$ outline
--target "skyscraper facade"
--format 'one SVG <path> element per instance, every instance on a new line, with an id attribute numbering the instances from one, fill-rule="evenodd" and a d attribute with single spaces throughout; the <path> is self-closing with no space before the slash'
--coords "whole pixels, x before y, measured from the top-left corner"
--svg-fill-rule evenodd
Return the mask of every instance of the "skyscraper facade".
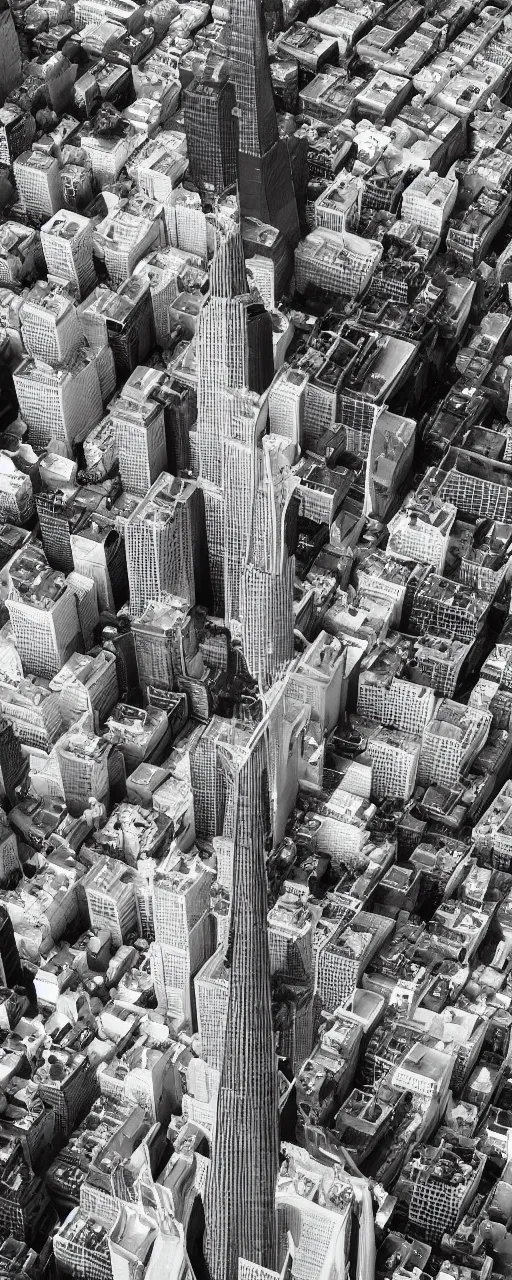
<path id="1" fill-rule="evenodd" d="M 265 1267 L 275 1267 L 277 1250 L 275 1197 L 278 1168 L 278 1114 L 277 1073 L 272 1020 L 267 914 L 268 901 L 265 862 L 265 840 L 269 819 L 266 731 L 260 724 L 245 750 L 224 743 L 217 751 L 235 789 L 235 839 L 230 937 L 228 948 L 231 976 L 224 1051 L 205 1200 L 205 1245 L 211 1280 L 237 1280 L 239 1258 L 246 1258 Z"/>
<path id="2" fill-rule="evenodd" d="M 193 546 L 200 515 L 196 503 L 197 487 L 193 482 L 175 478 L 163 471 L 126 522 L 126 548 L 128 575 L 130 587 L 130 608 L 134 615 L 140 614 L 150 603 L 160 601 L 165 594 L 175 595 L 191 604 L 195 603 L 194 561 Z"/>
<path id="3" fill-rule="evenodd" d="M 264 689 L 270 686 L 293 656 L 294 636 L 293 593 L 294 571 L 293 542 L 294 483 L 280 439 L 264 436 L 257 454 L 254 486 L 249 509 L 252 513 L 250 531 L 244 564 L 240 580 L 240 613 L 244 654 L 250 673 Z"/>
<path id="4" fill-rule="evenodd" d="M 58 673 L 71 654 L 81 647 L 79 621 L 75 597 L 62 576 L 47 569 L 34 578 L 31 591 L 23 594 L 13 589 L 7 601 L 10 621 L 25 674 L 32 674 L 50 679 Z"/>
<path id="5" fill-rule="evenodd" d="M 273 376 L 272 321 L 262 304 L 249 295 L 241 235 L 238 225 L 232 224 L 226 229 L 218 228 L 218 242 L 211 269 L 209 300 L 202 309 L 199 320 L 197 338 L 197 372 L 198 376 L 197 429 L 199 477 L 204 491 L 205 515 L 215 613 L 225 613 L 225 526 L 224 441 L 237 437 L 241 418 L 247 417 L 241 410 L 241 401 L 252 391 L 258 396 L 268 388 Z M 251 498 L 243 484 L 237 497 L 240 508 Z"/>
<path id="6" fill-rule="evenodd" d="M 198 450 L 200 479 L 203 486 L 211 572 L 216 610 L 223 613 L 228 627 L 238 626 L 249 671 L 266 689 L 293 655 L 293 563 L 288 514 L 294 489 L 286 447 L 265 435 L 268 417 L 268 398 L 265 394 L 273 378 L 272 321 L 262 304 L 248 293 L 240 229 L 234 224 L 221 233 L 211 272 L 211 296 L 200 316 L 197 349 L 198 381 Z"/>
<path id="7" fill-rule="evenodd" d="M 0 982 L 11 989 L 15 986 L 21 984 L 23 980 L 23 974 L 12 922 L 5 906 L 0 903 Z"/>
<path id="8" fill-rule="evenodd" d="M 238 144 L 237 163 L 240 206 L 242 217 L 255 217 L 278 228 L 293 245 L 300 239 L 300 229 L 290 156 L 286 139 L 279 136 L 272 86 L 262 6 L 259 0 L 232 0 L 230 18 L 230 55 L 231 75 L 235 88 L 238 123 Z"/>
<path id="9" fill-rule="evenodd" d="M 258 447 L 267 422 L 267 399 L 254 393 L 235 392 L 230 397 L 231 428 L 232 434 L 223 439 L 223 485 L 225 505 L 224 576 L 225 617 L 228 626 L 241 619 L 240 586 L 251 530 L 251 508 L 256 486 L 255 470 L 258 466 L 259 452 Z"/>
<path id="10" fill-rule="evenodd" d="M 197 341 L 198 411 L 197 425 L 200 477 L 222 488 L 222 439 L 231 434 L 232 404 L 229 392 L 249 389 L 260 394 L 270 385 L 273 373 L 272 322 L 262 304 L 249 295 L 241 236 L 238 226 L 234 225 L 222 233 L 212 264 L 209 300 L 202 309 L 199 320 Z"/>
<path id="11" fill-rule="evenodd" d="M 126 383 L 112 413 L 113 427 L 119 455 L 119 467 L 124 487 L 130 492 L 141 497 L 146 494 L 150 486 L 167 466 L 163 407 L 147 398 L 144 386 L 144 373 Z"/>
<path id="12" fill-rule="evenodd" d="M 236 131 L 233 111 L 235 104 L 234 88 L 230 82 L 219 82 L 208 77 L 208 62 L 201 80 L 195 80 L 184 90 L 184 119 L 191 176 L 199 190 L 219 194 L 236 181 Z"/>

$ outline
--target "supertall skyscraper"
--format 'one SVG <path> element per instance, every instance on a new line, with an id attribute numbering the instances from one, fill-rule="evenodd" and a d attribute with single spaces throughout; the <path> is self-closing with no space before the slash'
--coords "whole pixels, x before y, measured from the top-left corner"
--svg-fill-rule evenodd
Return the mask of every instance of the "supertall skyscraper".
<path id="1" fill-rule="evenodd" d="M 268 897 L 265 864 L 265 840 L 269 819 L 266 728 L 260 724 L 245 749 L 222 743 L 217 750 L 234 790 L 235 824 L 232 903 L 228 958 L 232 967 L 224 1052 L 205 1201 L 205 1246 L 211 1280 L 237 1280 L 239 1257 L 269 1268 L 276 1267 L 276 1219 L 275 1198 L 278 1169 L 278 1112 L 277 1073 L 272 1020 L 269 952 L 267 928 Z"/>
<path id="2" fill-rule="evenodd" d="M 268 402 L 266 391 L 272 379 L 273 365 L 271 320 L 262 303 L 248 294 L 241 236 L 236 224 L 222 232 L 212 266 L 210 299 L 200 314 L 197 348 L 198 386 L 198 414 L 197 429 L 200 478 L 204 491 L 210 565 L 216 611 L 223 614 L 227 625 L 242 641 L 248 669 L 266 689 L 293 657 L 293 519 L 293 488 L 286 440 L 267 436 Z"/>
<path id="3" fill-rule="evenodd" d="M 219 239 L 211 270 L 209 299 L 200 312 L 197 337 L 198 406 L 197 429 L 200 480 L 204 491 L 206 524 L 215 612 L 224 614 L 224 554 L 225 532 L 224 471 L 224 441 L 238 435 L 239 399 L 236 393 L 256 392 L 258 396 L 269 386 L 273 376 L 272 321 L 262 304 L 249 295 L 241 235 L 238 226 L 230 225 L 226 231 L 219 228 Z M 240 503 L 246 501 L 245 490 L 240 489 Z"/>
<path id="4" fill-rule="evenodd" d="M 201 310 L 197 338 L 198 412 L 197 423 L 200 477 L 210 483 L 222 488 L 222 443 L 224 436 L 231 436 L 232 402 L 229 392 L 247 389 L 261 394 L 270 384 L 273 374 L 272 322 L 263 305 L 249 294 L 240 229 L 233 225 L 221 233 L 211 269 L 209 300 Z"/>
<path id="5" fill-rule="evenodd" d="M 232 0 L 230 16 L 230 51 L 231 77 L 235 87 L 238 123 L 238 185 L 242 217 L 255 217 L 278 228 L 291 244 L 296 244 L 301 236 L 290 156 L 286 139 L 279 137 L 261 0 Z"/>

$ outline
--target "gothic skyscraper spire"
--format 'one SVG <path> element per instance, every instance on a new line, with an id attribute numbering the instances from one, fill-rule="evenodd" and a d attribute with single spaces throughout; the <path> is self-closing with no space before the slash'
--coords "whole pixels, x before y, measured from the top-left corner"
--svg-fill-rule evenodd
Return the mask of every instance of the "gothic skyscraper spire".
<path id="1" fill-rule="evenodd" d="M 201 310 L 197 333 L 198 405 L 197 431 L 198 435 L 200 477 L 222 488 L 222 438 L 230 433 L 231 409 L 228 393 L 238 390 L 251 390 L 261 394 L 269 385 L 273 376 L 272 323 L 261 302 L 255 301 L 249 293 L 240 230 L 236 224 L 220 234 L 211 269 L 211 286 L 210 297 Z"/>
<path id="2" fill-rule="evenodd" d="M 234 748 L 224 743 L 217 749 L 234 787 L 235 827 L 230 949 L 231 977 L 224 1052 L 205 1201 L 206 1251 L 211 1280 L 237 1280 L 238 1261 L 241 1257 L 272 1269 L 276 1264 L 276 1221 L 275 1198 L 278 1169 L 278 1116 L 277 1071 L 272 1020 L 269 952 L 267 926 L 268 901 L 264 851 L 265 837 L 269 816 L 266 728 L 259 724 L 247 748 Z"/>
<path id="3" fill-rule="evenodd" d="M 212 260 L 210 274 L 210 296 L 231 299 L 248 293 L 248 285 L 243 245 L 239 227 L 236 223 L 225 231 L 219 231 L 215 252 Z"/>
<path id="4" fill-rule="evenodd" d="M 236 424 L 239 414 L 238 394 L 254 392 L 259 396 L 268 388 L 273 376 L 272 322 L 262 303 L 249 294 L 240 228 L 235 223 L 226 229 L 219 227 L 218 241 L 212 264 L 210 297 L 202 308 L 197 329 L 196 352 L 198 382 L 197 405 L 197 432 L 200 480 L 203 486 L 210 564 L 216 613 L 224 612 L 224 555 L 226 542 L 224 500 L 224 441 L 237 434 Z"/>

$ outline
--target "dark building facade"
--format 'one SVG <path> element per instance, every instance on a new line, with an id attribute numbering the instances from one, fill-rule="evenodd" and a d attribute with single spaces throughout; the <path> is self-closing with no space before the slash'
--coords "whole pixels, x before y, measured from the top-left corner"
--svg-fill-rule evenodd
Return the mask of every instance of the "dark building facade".
<path id="1" fill-rule="evenodd" d="M 289 243 L 296 244 L 301 237 L 290 155 L 286 139 L 279 137 L 266 40 L 263 11 L 259 0 L 233 0 L 231 8 L 230 52 L 231 76 L 235 87 L 238 124 L 238 182 L 241 217 L 256 217 L 282 231 Z"/>
<path id="2" fill-rule="evenodd" d="M 192 82 L 184 92 L 184 118 L 191 177 L 200 190 L 218 194 L 236 181 L 236 127 L 233 112 L 235 105 L 234 86 L 229 82 L 220 83 L 205 79 Z"/>
<path id="3" fill-rule="evenodd" d="M 5 986 L 11 989 L 17 985 L 21 985 L 23 981 L 23 974 L 18 949 L 15 938 L 13 925 L 6 908 L 0 903 L 0 982 Z"/>

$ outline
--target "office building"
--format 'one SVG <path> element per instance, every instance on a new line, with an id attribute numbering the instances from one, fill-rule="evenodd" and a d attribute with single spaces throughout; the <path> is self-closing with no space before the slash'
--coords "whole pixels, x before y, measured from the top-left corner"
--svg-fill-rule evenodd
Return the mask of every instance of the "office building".
<path id="1" fill-rule="evenodd" d="M 210 897 L 210 890 L 214 875 L 206 866 L 192 856 L 182 857 L 180 852 L 170 852 L 161 865 L 153 880 L 153 916 L 156 941 L 167 943 L 171 942 L 180 947 L 187 947 L 190 932 L 209 909 Z"/>
<path id="2" fill-rule="evenodd" d="M 56 674 L 75 650 L 80 650 L 82 646 L 76 600 L 62 575 L 46 568 L 33 579 L 30 590 L 22 596 L 14 591 L 6 601 L 16 646 L 26 675 L 32 674 L 50 679 Z"/>
<path id="3" fill-rule="evenodd" d="M 176 1010 L 189 1020 L 193 1019 L 193 979 L 211 954 L 213 943 L 212 923 L 209 911 L 210 889 L 214 874 L 189 856 L 182 858 L 180 853 L 171 852 L 153 880 L 152 892 L 155 940 L 151 948 L 151 967 L 159 1006 L 168 1010 Z"/>
<path id="4" fill-rule="evenodd" d="M 308 910 L 291 895 L 284 894 L 270 911 L 268 917 L 269 946 L 271 970 L 272 974 L 279 974 L 290 980 L 312 982 L 313 976 L 313 936 L 312 921 Z"/>
<path id="5" fill-rule="evenodd" d="M 372 726 L 366 749 L 372 760 L 372 790 L 380 800 L 390 796 L 401 797 L 407 800 L 412 794 L 416 780 L 421 744 L 421 740 L 418 736 L 390 728 L 381 727 L 371 722 Z"/>
<path id="6" fill-rule="evenodd" d="M 117 377 L 123 382 L 140 364 L 141 366 L 153 348 L 155 340 L 155 327 L 149 281 L 134 275 L 123 282 L 115 293 L 109 293 L 98 301 L 98 309 L 106 321 L 109 344 L 113 353 Z"/>
<path id="7" fill-rule="evenodd" d="M 44 450 L 52 439 L 60 439 L 70 446 L 83 440 L 89 429 L 98 424 L 104 411 L 95 354 L 83 348 L 70 363 L 69 368 L 52 368 L 49 364 L 27 357 L 18 364 L 13 376 L 14 384 L 21 414 L 28 427 L 28 440 L 34 449 Z"/>
<path id="8" fill-rule="evenodd" d="M 177 377 L 167 377 L 158 386 L 154 387 L 151 396 L 164 406 L 164 422 L 169 470 L 174 475 L 178 475 L 182 472 L 191 470 L 191 457 L 190 432 L 195 422 L 197 398 L 195 389 L 182 381 Z M 168 307 L 166 307 L 167 318 L 168 322 Z"/>
<path id="9" fill-rule="evenodd" d="M 321 632 L 303 653 L 287 683 L 286 690 L 286 701 L 294 705 L 308 707 L 313 718 L 319 722 L 322 733 L 330 732 L 337 724 L 342 706 L 342 694 L 346 665 L 346 651 L 340 642 L 334 638 L 329 638 L 326 632 Z"/>
<path id="10" fill-rule="evenodd" d="M 487 738 L 491 727 L 492 717 L 489 711 L 455 702 L 450 699 L 442 699 L 436 706 L 433 716 L 425 726 L 422 737 L 418 771 L 418 781 L 423 787 L 435 783 L 456 785 L 461 774 L 465 774 Z"/>
<path id="11" fill-rule="evenodd" d="M 398 559 L 403 558 L 433 565 L 439 573 L 443 573 L 451 530 L 457 514 L 457 509 L 454 504 L 438 494 L 420 492 L 409 497 L 403 507 L 389 522 L 389 553 Z"/>
<path id="12" fill-rule="evenodd" d="M 114 654 L 103 649 L 92 659 L 89 654 L 79 655 L 75 654 L 62 670 L 50 683 L 50 688 L 58 693 L 59 710 L 65 728 L 71 727 L 85 714 L 92 712 L 94 722 L 103 725 L 106 719 L 113 711 L 119 699 L 119 689 L 116 658 Z M 93 589 L 95 585 L 86 579 L 88 586 Z"/>
<path id="13" fill-rule="evenodd" d="M 122 946 L 125 939 L 136 926 L 137 918 L 137 907 L 135 889 L 136 873 L 127 868 L 124 864 L 113 860 L 100 858 L 83 879 L 83 883 L 91 925 L 96 931 L 107 928 L 110 932 L 114 943 L 117 947 Z"/>
<path id="14" fill-rule="evenodd" d="M 233 113 L 235 98 L 233 86 L 230 82 L 208 79 L 208 65 L 202 79 L 195 80 L 184 90 L 184 119 L 191 177 L 199 189 L 209 193 L 219 194 L 236 181 L 236 123 Z"/>
<path id="15" fill-rule="evenodd" d="M 110 802 L 111 786 L 111 755 L 113 750 L 108 741 L 80 728 L 76 731 L 73 727 L 59 739 L 55 749 L 66 803 L 70 813 L 74 816 L 81 816 L 87 807 L 91 796 L 108 806 Z"/>
<path id="16" fill-rule="evenodd" d="M 81 525 L 80 532 L 70 532 L 70 540 L 74 570 L 81 575 L 90 578 L 96 583 L 99 609 L 114 613 L 128 601 L 129 591 L 124 537 L 108 517 L 96 512 Z"/>
<path id="17" fill-rule="evenodd" d="M 228 623 L 239 618 L 239 575 L 251 497 L 248 481 L 251 468 L 249 452 L 264 427 L 266 411 L 260 398 L 273 378 L 272 322 L 264 307 L 249 294 L 240 231 L 236 224 L 216 228 L 217 243 L 210 275 L 210 297 L 200 313 L 196 342 L 197 384 L 197 435 L 199 479 L 204 492 L 205 518 L 214 609 L 217 614 L 225 614 Z"/>
<path id="18" fill-rule="evenodd" d="M 76 506 L 77 489 L 73 488 L 67 491 L 48 492 L 42 491 L 36 495 L 36 507 L 40 525 L 42 543 L 50 566 L 67 574 L 72 572 L 74 565 L 71 538 L 87 521 L 87 513 Z"/>
<path id="19" fill-rule="evenodd" d="M 62 721 L 57 697 L 55 693 L 36 683 L 35 678 L 28 677 L 18 683 L 8 680 L 6 676 L 0 683 L 0 713 L 12 726 L 20 742 L 49 752 L 62 731 Z"/>
<path id="20" fill-rule="evenodd" d="M 429 1242 L 439 1241 L 444 1233 L 453 1232 L 461 1215 L 461 1208 L 464 1198 L 471 1199 L 471 1188 L 478 1184 L 482 1175 L 484 1157 L 480 1152 L 466 1149 L 460 1142 L 457 1134 L 453 1132 L 434 1146 L 421 1146 L 413 1151 L 406 1162 L 403 1178 L 409 1193 L 409 1206 L 408 1223 L 412 1232 L 420 1232 L 423 1239 Z"/>
<path id="21" fill-rule="evenodd" d="M 38 248 L 37 233 L 33 230 L 14 220 L 5 220 L 0 228 L 0 282 L 2 286 L 25 282 L 31 279 L 35 271 Z M 0 157 L 2 148 L 1 136 L 2 130 L 0 122 Z M 4 158 L 3 163 L 9 163 Z"/>
<path id="22" fill-rule="evenodd" d="M 56 368 L 70 366 L 83 343 L 83 335 L 76 309 L 70 299 L 59 293 L 43 282 L 37 282 L 24 299 L 20 308 L 21 332 L 26 350 L 30 356 Z"/>
<path id="23" fill-rule="evenodd" d="M 200 496 L 194 482 L 175 478 L 164 471 L 155 482 L 127 520 L 126 527 L 126 551 L 128 575 L 130 587 L 130 612 L 137 617 L 149 604 L 160 602 L 165 595 L 172 595 L 195 604 L 194 545 L 197 539 L 201 513 L 198 507 Z"/>
<path id="24" fill-rule="evenodd" d="M 130 493 L 142 497 L 167 465 L 163 408 L 149 398 L 149 391 L 153 382 L 152 371 L 140 366 L 124 384 L 123 391 L 112 411 L 112 422 L 119 460 L 119 469 L 124 488 Z"/>
<path id="25" fill-rule="evenodd" d="M 49 275 L 55 281 L 61 283 L 69 282 L 80 298 L 84 298 L 94 286 L 96 277 L 93 259 L 93 241 L 91 220 L 67 209 L 62 209 L 41 227 L 41 243 Z"/>
<path id="26" fill-rule="evenodd" d="M 156 342 L 163 347 L 168 345 L 172 328 L 171 305 L 179 293 L 178 278 L 179 269 L 184 269 L 187 255 L 180 255 L 180 250 L 156 248 L 151 251 L 136 264 L 133 275 L 149 283 L 155 326 Z"/>
<path id="27" fill-rule="evenodd" d="M 291 441 L 294 445 L 297 459 L 300 453 L 302 444 L 306 393 L 308 378 L 306 373 L 285 365 L 276 376 L 271 386 L 269 394 L 269 412 L 270 428 L 273 434 L 279 435 Z"/>
<path id="28" fill-rule="evenodd" d="M 61 173 L 59 163 L 55 156 L 34 149 L 23 153 L 14 162 L 14 171 L 17 188 L 29 213 L 40 222 L 49 218 L 62 208 L 63 203 Z"/>
<path id="29" fill-rule="evenodd" d="M 32 520 L 35 512 L 35 504 L 31 477 L 23 472 L 9 453 L 2 450 L 0 454 L 0 518 L 15 525 L 26 525 Z"/>
<path id="30" fill-rule="evenodd" d="M 472 588 L 458 582 L 452 583 L 450 579 L 431 572 L 417 587 L 414 595 L 410 619 L 410 630 L 421 637 L 427 632 L 466 644 L 473 642 L 483 627 L 489 611 L 490 601 L 475 593 Z"/>
<path id="31" fill-rule="evenodd" d="M 358 686 L 358 712 L 384 724 L 411 734 L 422 734 L 433 713 L 435 700 L 433 692 L 426 686 L 393 678 L 389 681 L 378 677 L 382 674 L 378 670 L 374 673 L 371 669 L 361 674 Z"/>
<path id="32" fill-rule="evenodd" d="M 144 612 L 133 620 L 132 627 L 139 684 L 146 700 L 150 687 L 154 692 L 157 688 L 166 691 L 171 690 L 174 686 L 180 670 L 176 662 L 177 632 L 186 615 L 186 604 L 179 600 L 167 600 L 161 603 L 150 603 Z"/>

